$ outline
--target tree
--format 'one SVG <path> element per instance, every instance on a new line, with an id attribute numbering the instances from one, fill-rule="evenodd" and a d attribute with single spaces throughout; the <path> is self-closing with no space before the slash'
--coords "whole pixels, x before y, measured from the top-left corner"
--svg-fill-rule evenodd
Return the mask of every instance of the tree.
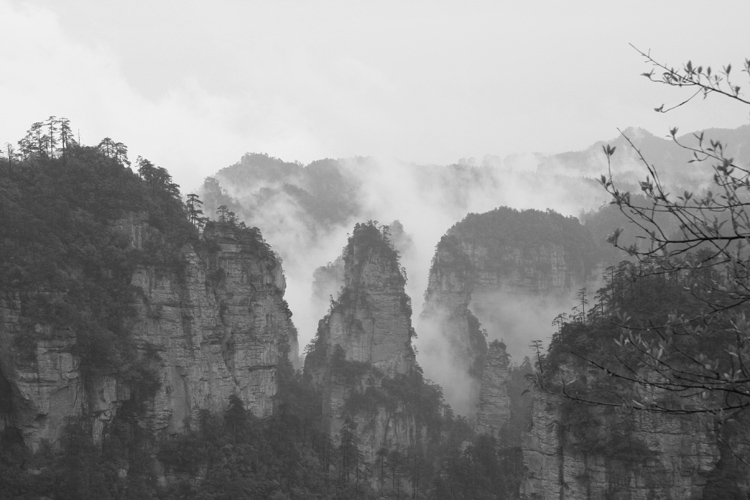
<path id="1" fill-rule="evenodd" d="M 725 418 L 735 416 L 750 405 L 750 209 L 750 170 L 727 155 L 728 146 L 700 131 L 688 139 L 677 135 L 678 128 L 669 129 L 669 136 L 675 144 L 693 154 L 690 162 L 708 166 L 712 187 L 700 192 L 685 191 L 675 195 L 660 178 L 658 166 L 651 164 L 631 138 L 622 134 L 647 171 L 646 179 L 640 183 L 642 197 L 619 188 L 613 176 L 611 161 L 616 148 L 603 146 L 609 173 L 601 177 L 601 183 L 641 239 L 641 244 L 621 245 L 620 240 L 623 228 L 615 229 L 609 241 L 636 259 L 638 265 L 618 269 L 619 275 L 616 279 L 613 270 L 608 288 L 600 297 L 607 297 L 620 336 L 614 339 L 618 349 L 609 359 L 603 359 L 594 353 L 584 358 L 616 380 L 636 389 L 629 394 L 632 407 L 645 410 L 678 413 L 716 413 Z M 716 71 L 690 61 L 675 69 L 654 59 L 650 53 L 636 49 L 652 68 L 643 75 L 651 81 L 676 88 L 689 88 L 693 93 L 674 105 L 659 105 L 654 111 L 665 113 L 685 105 L 697 97 L 721 96 L 741 105 L 750 105 L 734 79 L 731 64 Z M 672 303 L 651 293 L 652 304 L 642 303 L 634 308 L 638 295 L 628 295 L 628 290 L 640 284 L 649 285 L 639 293 L 646 294 L 658 287 L 678 295 L 683 303 Z M 750 60 L 745 60 L 742 71 L 750 77 Z M 621 406 L 621 402 L 591 402 Z M 623 308 L 623 302 L 628 300 L 631 308 Z"/>
<path id="2" fill-rule="evenodd" d="M 384 483 L 387 478 L 387 472 L 386 463 L 389 451 L 386 447 L 381 447 L 376 451 L 378 473 L 379 491 L 382 491 L 384 487 Z"/>
<path id="3" fill-rule="evenodd" d="M 425 462 L 424 451 L 420 443 L 416 443 L 415 445 L 409 447 L 407 454 L 408 477 L 412 490 L 412 498 L 414 499 L 419 498 L 419 492 L 425 469 Z"/>
<path id="4" fill-rule="evenodd" d="M 138 173 L 142 179 L 144 179 L 148 184 L 155 185 L 156 179 L 156 168 L 154 164 L 150 161 L 139 156 L 136 161 L 138 168 Z"/>
<path id="5" fill-rule="evenodd" d="M 401 480 L 404 473 L 404 457 L 398 449 L 391 449 L 387 457 L 390 470 L 389 471 L 392 483 L 392 492 L 395 492 L 397 499 L 400 498 Z"/>
<path id="6" fill-rule="evenodd" d="M 562 330 L 562 326 L 565 324 L 567 317 L 567 313 L 562 312 L 564 313 L 559 313 L 553 320 L 551 324 L 552 326 L 556 326 L 557 328 L 557 333 L 560 334 Z"/>
<path id="7" fill-rule="evenodd" d="M 188 219 L 194 226 L 202 227 L 208 219 L 206 217 L 202 217 L 203 213 L 201 207 L 203 203 L 197 194 L 191 193 L 187 195 L 186 206 L 188 214 Z"/>
<path id="8" fill-rule="evenodd" d="M 358 446 L 358 440 L 356 432 L 357 425 L 351 417 L 347 417 L 344 422 L 339 434 L 340 439 L 339 452 L 341 460 L 340 479 L 348 482 L 350 479 L 350 472 L 355 471 L 357 482 L 359 481 L 359 466 L 358 462 L 360 458 Z"/>
<path id="9" fill-rule="evenodd" d="M 70 126 L 70 120 L 63 117 L 58 120 L 59 128 L 60 150 L 63 161 L 67 161 L 68 153 L 71 147 L 77 144 L 74 135 Z"/>
<path id="10" fill-rule="evenodd" d="M 25 137 L 18 142 L 21 156 L 25 159 L 29 159 L 33 157 L 50 158 L 57 158 L 62 157 L 63 161 L 66 161 L 71 147 L 76 144 L 70 125 L 70 120 L 63 117 L 50 116 L 46 121 L 35 122 L 27 132 Z"/>
<path id="11" fill-rule="evenodd" d="M 219 222 L 224 223 L 226 223 L 228 219 L 227 218 L 229 211 L 226 205 L 222 205 L 217 208 L 217 213 L 219 217 Z"/>
<path id="12" fill-rule="evenodd" d="M 6 149 L 8 161 L 9 171 L 10 172 L 12 173 L 13 166 L 13 162 L 16 157 L 16 154 L 15 149 L 12 144 L 8 143 L 6 143 Z"/>
<path id="13" fill-rule="evenodd" d="M 113 159 L 123 166 L 130 166 L 131 162 L 129 160 L 127 155 L 128 149 L 126 145 L 120 142 L 116 142 L 107 136 L 101 141 L 97 147 L 98 150 L 108 157 Z"/>
<path id="14" fill-rule="evenodd" d="M 586 287 L 579 289 L 578 294 L 577 292 L 577 297 L 580 302 L 581 306 L 579 320 L 582 323 L 584 323 L 586 319 L 586 305 L 588 305 L 588 301 L 586 295 Z"/>
<path id="15" fill-rule="evenodd" d="M 172 182 L 172 177 L 165 168 L 156 166 L 150 161 L 139 156 L 136 162 L 138 166 L 138 173 L 152 188 L 152 194 L 163 193 L 174 198 L 179 198 L 179 185 Z"/>
<path id="16" fill-rule="evenodd" d="M 47 150 L 45 154 L 51 158 L 55 156 L 57 148 L 58 138 L 58 126 L 59 122 L 56 116 L 50 116 L 45 123 L 47 127 L 47 132 L 44 136 L 45 145 Z"/>
<path id="17" fill-rule="evenodd" d="M 47 154 L 47 149 L 43 131 L 44 122 L 34 122 L 27 132 L 25 137 L 18 141 L 20 152 L 24 159 L 29 159 L 33 157 L 45 157 Z"/>

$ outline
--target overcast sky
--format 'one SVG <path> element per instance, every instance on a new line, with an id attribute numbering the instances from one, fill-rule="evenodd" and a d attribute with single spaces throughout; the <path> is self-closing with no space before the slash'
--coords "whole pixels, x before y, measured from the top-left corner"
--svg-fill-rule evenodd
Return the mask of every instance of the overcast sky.
<path id="1" fill-rule="evenodd" d="M 597 140 L 616 137 L 616 127 L 641 126 L 661 135 L 676 124 L 682 132 L 715 126 L 734 127 L 747 123 L 749 111 L 714 99 L 664 117 L 651 110 L 660 103 L 677 101 L 681 95 L 647 82 L 640 74 L 648 69 L 627 43 L 631 43 L 676 66 L 687 60 L 716 67 L 731 61 L 739 71 L 744 57 L 750 57 L 750 1 L 609 2 L 559 1 L 312 1 L 66 0 L 0 0 L 0 143 L 18 141 L 31 123 L 53 115 L 69 117 L 85 144 L 94 144 L 107 135 L 128 145 L 133 159 L 139 154 L 170 170 L 185 192 L 193 189 L 208 175 L 237 161 L 244 152 L 263 152 L 290 161 L 363 155 L 425 163 L 452 163 L 459 158 L 532 151 L 546 153 L 582 149 Z"/>

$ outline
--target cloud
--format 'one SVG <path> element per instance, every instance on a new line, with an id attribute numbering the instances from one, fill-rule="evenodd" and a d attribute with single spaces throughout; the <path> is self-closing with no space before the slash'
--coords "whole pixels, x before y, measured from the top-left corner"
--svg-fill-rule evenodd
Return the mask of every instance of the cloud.
<path id="1" fill-rule="evenodd" d="M 245 175 L 221 173 L 217 176 L 231 195 L 243 205 L 243 216 L 249 224 L 258 226 L 267 240 L 283 258 L 288 284 L 286 296 L 292 310 L 302 346 L 311 340 L 329 304 L 311 300 L 313 275 L 315 269 L 335 260 L 340 254 L 355 223 L 374 219 L 384 225 L 399 219 L 414 245 L 400 257 L 409 277 L 406 290 L 412 300 L 420 348 L 429 336 L 420 334 L 421 326 L 417 318 L 423 307 L 423 296 L 427 287 L 429 270 L 436 244 L 451 226 L 464 218 L 469 212 L 482 213 L 503 205 L 518 208 L 554 209 L 566 215 L 577 215 L 582 210 L 598 207 L 606 198 L 606 193 L 591 183 L 584 183 L 574 177 L 560 178 L 536 174 L 531 166 L 538 157 L 515 157 L 507 161 L 496 159 L 489 162 L 488 166 L 472 167 L 464 165 L 440 166 L 421 166 L 398 161 L 369 158 L 356 158 L 340 160 L 334 163 L 345 178 L 349 180 L 359 208 L 345 219 L 331 226 L 318 223 L 283 187 L 284 183 L 291 183 L 305 189 L 305 181 L 298 173 L 269 180 L 258 173 Z M 229 178 L 246 178 L 248 185 L 230 184 Z"/>
<path id="2" fill-rule="evenodd" d="M 219 166 L 231 163 L 253 144 L 259 149 L 299 152 L 313 150 L 312 139 L 301 129 L 288 127 L 289 123 L 297 121 L 297 112 L 284 103 L 261 103 L 263 98 L 245 95 L 240 98 L 210 92 L 195 77 L 173 79 L 168 89 L 156 98 L 148 97 L 132 86 L 122 69 L 118 55 L 105 46 L 94 46 L 83 43 L 68 34 L 53 11 L 26 3 L 16 6 L 0 0 L 0 16 L 5 26 L 0 32 L 0 63 L 3 68 L 0 83 L 0 109 L 5 118 L 0 125 L 0 136 L 3 142 L 14 143 L 23 136 L 28 126 L 52 114 L 69 118 L 84 144 L 91 145 L 108 136 L 129 146 L 131 156 L 141 155 L 168 169 L 185 191 L 190 191 Z"/>
<path id="3" fill-rule="evenodd" d="M 3 28 L 0 34 L 0 106 L 4 119 L 0 127 L 0 140 L 14 143 L 31 123 L 53 114 L 70 118 L 85 142 L 93 143 L 108 135 L 127 144 L 134 155 L 141 154 L 169 170 L 185 190 L 192 190 L 201 179 L 251 150 L 308 163 L 316 158 L 367 155 L 426 163 L 447 163 L 461 156 L 578 149 L 633 123 L 661 132 L 678 123 L 686 130 L 706 126 L 735 126 L 748 120 L 746 111 L 724 106 L 716 98 L 691 106 L 696 112 L 658 116 L 652 108 L 680 94 L 637 79 L 645 67 L 626 42 L 652 47 L 671 64 L 690 58 L 717 65 L 744 60 L 742 20 L 750 14 L 750 3 L 737 3 L 718 46 L 693 35 L 703 27 L 697 4 L 689 2 L 677 12 L 670 8 L 637 2 L 618 14 L 618 23 L 612 23 L 611 7 L 583 2 L 545 8 L 481 1 L 468 10 L 462 2 L 361 4 L 280 2 L 269 3 L 222 1 L 208 5 L 167 0 L 158 3 L 135 0 L 126 4 L 75 0 L 63 3 L 50 0 L 0 0 Z M 675 23 L 685 28 L 675 33 L 662 28 Z"/>

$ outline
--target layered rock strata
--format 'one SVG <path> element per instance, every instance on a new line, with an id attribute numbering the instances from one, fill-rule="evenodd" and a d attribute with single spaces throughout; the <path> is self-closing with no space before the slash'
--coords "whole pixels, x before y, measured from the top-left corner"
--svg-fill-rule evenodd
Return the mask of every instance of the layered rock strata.
<path id="1" fill-rule="evenodd" d="M 326 317 L 320 321 L 318 332 L 311 351 L 305 361 L 305 372 L 322 392 L 324 425 L 329 434 L 336 440 L 346 418 L 351 418 L 356 425 L 360 448 L 371 462 L 379 449 L 402 449 L 414 442 L 416 429 L 414 419 L 397 402 L 393 405 L 385 405 L 382 400 L 387 391 L 383 388 L 389 382 L 412 373 L 416 366 L 415 355 L 411 345 L 413 334 L 410 300 L 404 292 L 405 279 L 399 266 L 397 255 L 384 234 L 373 224 L 357 224 L 343 255 L 345 266 L 345 286 Z"/>
<path id="2" fill-rule="evenodd" d="M 433 344 L 427 346 L 429 355 L 433 354 L 430 349 L 436 351 L 450 367 L 461 375 L 460 379 L 467 378 L 467 383 L 462 385 L 460 395 L 451 394 L 452 385 L 445 384 L 447 400 L 455 405 L 459 400 L 468 404 L 458 404 L 459 410 L 473 415 L 478 400 L 482 371 L 487 351 L 486 337 L 480 327 L 479 321 L 469 308 L 476 284 L 474 265 L 462 249 L 460 241 L 454 236 L 444 236 L 439 243 L 432 263 L 424 308 L 421 317 L 422 326 L 433 338 Z M 447 350 L 442 346 L 447 342 Z"/>
<path id="3" fill-rule="evenodd" d="M 587 230 L 574 219 L 551 211 L 543 212 L 533 210 L 519 211 L 504 207 L 482 214 L 471 214 L 451 228 L 438 244 L 431 268 L 421 326 L 435 340 L 422 351 L 430 355 L 430 349 L 439 350 L 446 341 L 451 352 L 448 357 L 456 370 L 468 375 L 468 381 L 459 394 L 453 395 L 446 387 L 446 398 L 455 405 L 461 396 L 462 411 L 472 417 L 476 413 L 487 349 L 485 337 L 505 340 L 518 356 L 532 339 L 540 335 L 539 330 L 529 331 L 523 323 L 534 313 L 526 310 L 532 302 L 554 301 L 584 283 L 598 260 L 596 246 Z"/>
<path id="4" fill-rule="evenodd" d="M 494 341 L 489 344 L 485 365 L 482 374 L 477 417 L 475 428 L 476 432 L 494 435 L 498 435 L 500 431 L 509 422 L 511 401 L 508 392 L 509 366 L 509 357 L 506 352 L 506 348 L 504 344 L 498 341 Z"/>
<path id="5" fill-rule="evenodd" d="M 319 267 L 313 272 L 312 299 L 315 304 L 324 311 L 331 301 L 339 295 L 345 283 L 345 267 L 343 257 L 339 256 L 333 261 L 324 266 Z M 405 232 L 403 226 L 398 220 L 394 220 L 391 224 L 383 227 L 394 249 L 403 257 L 414 253 L 414 245 L 413 240 L 409 234 Z"/>
<path id="6" fill-rule="evenodd" d="M 677 415 L 634 411 L 630 414 L 608 414 L 601 408 L 587 406 L 586 414 L 594 417 L 586 422 L 572 422 L 563 409 L 564 401 L 560 397 L 537 391 L 534 395 L 531 431 L 527 434 L 523 447 L 524 464 L 528 472 L 521 491 L 527 498 L 538 500 L 566 499 L 577 500 L 606 498 L 640 500 L 655 498 L 672 499 L 704 498 L 704 490 L 719 460 L 719 441 L 711 415 Z M 571 429 L 585 424 L 585 436 Z"/>
<path id="7" fill-rule="evenodd" d="M 98 440 L 122 406 L 138 400 L 137 419 L 157 436 L 182 432 L 196 424 L 200 410 L 225 411 L 230 395 L 237 395 L 256 416 L 267 416 L 273 411 L 279 363 L 286 357 L 296 358 L 297 341 L 289 310 L 283 298 L 285 282 L 280 261 L 268 248 L 255 230 L 239 228 L 229 224 L 208 223 L 199 248 L 189 245 L 184 246 L 179 268 L 143 265 L 135 267 L 131 277 L 132 303 L 121 306 L 130 310 L 125 320 L 125 328 L 133 338 L 137 352 L 134 359 L 146 368 L 138 373 L 151 373 L 150 388 L 145 391 L 143 381 L 126 379 L 121 372 L 105 373 L 83 372 L 77 352 L 75 331 L 54 331 L 50 323 L 26 311 L 27 297 L 7 296 L 0 299 L 0 398 L 5 424 L 20 429 L 27 445 L 36 448 L 42 441 L 57 442 L 69 417 L 85 417 L 92 420 L 94 436 Z M 145 235 L 153 231 L 141 217 L 135 215 L 114 224 L 114 232 L 129 238 L 133 249 L 144 250 Z"/>

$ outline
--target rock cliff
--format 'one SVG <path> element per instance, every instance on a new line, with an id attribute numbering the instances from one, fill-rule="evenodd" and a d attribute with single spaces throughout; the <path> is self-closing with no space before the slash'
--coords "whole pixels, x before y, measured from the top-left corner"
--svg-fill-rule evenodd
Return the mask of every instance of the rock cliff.
<path id="1" fill-rule="evenodd" d="M 273 411 L 277 368 L 284 357 L 296 358 L 296 332 L 283 296 L 285 284 L 281 263 L 254 229 L 244 229 L 228 224 L 209 223 L 198 243 L 185 245 L 175 266 L 138 264 L 131 269 L 126 301 L 117 307 L 126 311 L 119 326 L 131 343 L 128 360 L 107 359 L 100 370 L 81 363 L 82 352 L 91 346 L 82 346 L 74 328 L 58 329 L 59 321 L 31 306 L 40 300 L 57 305 L 66 295 L 60 292 L 6 293 L 0 300 L 0 398 L 5 425 L 20 429 L 26 445 L 36 449 L 42 441 L 57 442 L 69 417 L 83 417 L 93 421 L 94 438 L 100 439 L 108 424 L 124 407 L 157 436 L 178 433 L 196 424 L 200 410 L 225 411 L 230 395 L 237 395 L 256 416 L 267 416 Z M 128 252 L 153 253 L 159 234 L 142 215 L 132 214 L 111 224 L 107 230 L 111 238 L 125 238 Z M 102 331 L 95 347 L 106 354 L 107 342 L 121 342 Z"/>
<path id="2" fill-rule="evenodd" d="M 481 382 L 477 417 L 475 429 L 477 433 L 484 433 L 492 435 L 498 435 L 501 429 L 509 423 L 511 409 L 511 399 L 508 392 L 509 372 L 509 357 L 504 344 L 498 341 L 493 341 L 489 345 L 486 361 L 483 369 Z"/>
<path id="3" fill-rule="evenodd" d="M 746 498 L 748 492 L 747 443 L 748 418 L 745 409 L 726 409 L 725 389 L 699 382 L 689 387 L 698 376 L 692 360 L 696 356 L 718 356 L 699 368 L 711 366 L 720 373 L 734 365 L 738 356 L 729 354 L 727 346 L 736 333 L 718 326 L 721 322 L 708 322 L 700 333 L 663 327 L 672 317 L 699 317 L 705 304 L 687 284 L 694 282 L 688 271 L 666 277 L 660 273 L 649 274 L 646 268 L 625 262 L 612 272 L 597 296 L 598 314 L 579 315 L 561 323 L 546 352 L 538 355 L 531 426 L 522 446 L 527 476 L 524 487 L 528 498 L 703 499 Z M 660 344 L 658 349 L 645 348 L 654 338 Z"/>
<path id="4" fill-rule="evenodd" d="M 604 498 L 640 500 L 655 498 L 672 499 L 705 498 L 705 489 L 715 470 L 721 454 L 713 419 L 710 415 L 673 415 L 644 412 L 618 413 L 599 407 L 585 406 L 571 412 L 573 403 L 537 390 L 534 399 L 532 413 L 532 428 L 526 437 L 523 446 L 524 464 L 528 472 L 521 491 L 530 499 L 600 499 Z"/>
<path id="5" fill-rule="evenodd" d="M 343 257 L 339 256 L 333 261 L 324 266 L 319 267 L 313 272 L 312 299 L 316 306 L 324 310 L 330 302 L 330 300 L 337 297 L 345 283 L 345 267 Z M 412 254 L 414 250 L 414 244 L 410 235 L 404 231 L 403 225 L 396 219 L 390 224 L 383 227 L 394 249 L 398 252 L 401 257 Z"/>
<path id="6" fill-rule="evenodd" d="M 587 230 L 573 218 L 563 216 L 552 211 L 542 212 L 534 210 L 519 211 L 504 207 L 482 214 L 470 214 L 462 221 L 454 225 L 438 243 L 431 267 L 421 320 L 433 342 L 422 351 L 429 356 L 433 352 L 443 350 L 444 343 L 451 354 L 446 358 L 456 372 L 455 378 L 466 377 L 466 382 L 457 390 L 453 390 L 448 382 L 437 378 L 446 388 L 446 398 L 463 413 L 472 416 L 476 414 L 487 348 L 485 337 L 504 340 L 512 354 L 521 355 L 532 339 L 541 336 L 540 327 L 547 328 L 552 318 L 536 321 L 557 299 L 584 283 L 597 263 L 597 247 Z"/>
<path id="7" fill-rule="evenodd" d="M 425 354 L 429 355 L 438 354 L 442 365 L 452 372 L 458 373 L 455 378 L 464 382 L 458 387 L 445 381 L 438 379 L 445 386 L 447 400 L 461 413 L 472 415 L 476 412 L 483 367 L 487 349 L 486 337 L 480 327 L 480 323 L 469 308 L 475 284 L 473 263 L 463 251 L 459 239 L 450 235 L 441 239 L 437 246 L 436 253 L 432 263 L 424 308 L 421 317 L 422 327 L 429 332 L 432 342 L 428 344 Z"/>
<path id="8" fill-rule="evenodd" d="M 405 279 L 398 263 L 398 258 L 385 233 L 373 224 L 357 224 L 343 254 L 345 266 L 344 287 L 325 318 L 320 321 L 318 332 L 305 361 L 305 372 L 322 392 L 324 428 L 336 440 L 346 419 L 350 417 L 356 427 L 359 444 L 367 459 L 373 462 L 379 449 L 403 449 L 414 443 L 418 431 L 414 414 L 409 412 L 396 392 L 407 390 L 408 380 L 419 372 L 410 340 L 414 334 L 411 322 L 411 308 L 409 299 L 404 292 Z"/>

